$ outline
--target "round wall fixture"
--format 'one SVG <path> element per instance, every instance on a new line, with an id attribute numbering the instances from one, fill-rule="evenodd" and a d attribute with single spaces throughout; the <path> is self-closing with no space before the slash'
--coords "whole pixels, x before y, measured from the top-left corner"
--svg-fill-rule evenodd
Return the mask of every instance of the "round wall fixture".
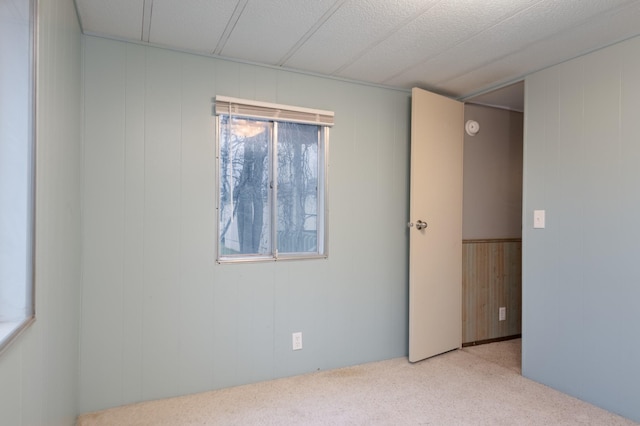
<path id="1" fill-rule="evenodd" d="M 479 132 L 480 128 L 480 126 L 478 122 L 474 120 L 469 120 L 465 123 L 465 127 L 466 133 L 470 136 L 474 136 Z"/>

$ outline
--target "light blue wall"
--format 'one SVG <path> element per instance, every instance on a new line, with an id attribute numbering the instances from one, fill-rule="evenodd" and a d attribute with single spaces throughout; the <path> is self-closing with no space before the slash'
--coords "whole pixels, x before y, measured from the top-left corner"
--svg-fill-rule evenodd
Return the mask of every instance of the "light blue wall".
<path id="1" fill-rule="evenodd" d="M 15 425 L 72 425 L 77 411 L 77 371 L 80 364 L 80 412 L 124 403 L 215 388 L 403 355 L 406 351 L 406 233 L 409 95 L 405 93 L 87 37 L 85 41 L 84 77 L 80 75 L 80 37 L 72 1 L 40 1 L 39 101 L 38 110 L 37 321 L 0 358 L 0 423 Z M 640 113 L 640 39 L 635 39 L 535 74 L 527 79 L 525 162 L 523 292 L 523 374 L 638 421 L 637 398 L 640 380 L 638 331 L 640 290 L 637 264 L 640 230 L 635 219 L 640 208 L 639 176 L 640 146 L 634 126 Z M 214 264 L 213 128 L 210 99 L 217 94 L 336 110 L 336 123 L 331 140 L 331 254 L 328 260 L 239 266 Z M 83 200 L 84 287 L 80 289 L 80 192 Z M 532 209 L 547 209 L 547 229 L 531 230 Z M 296 353 L 290 350 L 291 331 L 304 332 L 304 349 Z M 83 291 L 81 359 L 78 363 L 78 298 Z M 80 78 L 84 78 L 84 127 L 79 119 Z M 80 160 L 80 128 L 86 144 Z M 84 168 L 84 183 L 80 189 L 80 163 Z"/>
<path id="2" fill-rule="evenodd" d="M 39 2 L 39 66 L 37 116 L 38 146 L 37 150 L 36 281 L 36 322 L 19 337 L 0 357 L 0 425 L 73 425 L 77 414 L 79 307 L 80 296 L 80 141 L 81 39 L 73 2 L 69 0 Z"/>
<path id="3" fill-rule="evenodd" d="M 638 220 L 640 209 L 640 140 L 637 127 L 640 115 L 640 38 L 636 38 L 528 76 L 526 80 L 524 192 L 523 281 L 523 372 L 526 376 L 640 422 L 640 267 L 640 226 Z M 532 229 L 533 209 L 546 209 L 546 229 Z"/>
<path id="4" fill-rule="evenodd" d="M 84 412 L 138 401 L 208 390 L 406 355 L 407 346 L 407 233 L 410 93 L 260 67 L 91 37 L 84 37 L 83 231 L 83 279 L 80 359 L 80 412 Z M 336 126 L 331 129 L 329 187 L 329 259 L 240 265 L 215 264 L 215 142 L 211 99 L 217 94 L 335 111 Z M 303 332 L 303 351 L 291 351 L 291 333 Z"/>

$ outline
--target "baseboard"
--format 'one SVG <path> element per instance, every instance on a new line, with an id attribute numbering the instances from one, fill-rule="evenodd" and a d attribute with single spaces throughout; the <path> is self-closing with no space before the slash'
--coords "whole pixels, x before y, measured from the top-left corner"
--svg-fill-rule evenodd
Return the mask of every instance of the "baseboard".
<path id="1" fill-rule="evenodd" d="M 491 343 L 510 340 L 511 340 L 523 337 L 520 333 L 515 335 L 495 338 L 477 341 L 464 343 L 463 342 L 462 347 L 474 346 L 478 345 Z"/>

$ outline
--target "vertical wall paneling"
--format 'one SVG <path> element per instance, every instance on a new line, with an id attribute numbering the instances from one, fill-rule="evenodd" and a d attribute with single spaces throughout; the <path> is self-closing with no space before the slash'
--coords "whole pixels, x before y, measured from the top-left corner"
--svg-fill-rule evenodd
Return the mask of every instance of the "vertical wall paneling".
<path id="1" fill-rule="evenodd" d="M 158 49 L 147 50 L 145 82 L 145 145 L 144 168 L 145 172 L 144 215 L 144 300 L 142 308 L 143 324 L 143 398 L 148 399 L 170 396 L 178 386 L 179 371 L 176 367 L 181 341 L 179 330 L 181 300 L 184 295 L 179 284 L 181 192 L 181 81 L 182 77 L 180 61 L 170 52 Z"/>
<path id="2" fill-rule="evenodd" d="M 181 120 L 181 162 L 190 166 L 181 168 L 180 187 L 181 200 L 180 225 L 180 316 L 179 333 L 183 342 L 179 355 L 180 375 L 180 389 L 199 390 L 209 389 L 213 379 L 211 365 L 215 352 L 211 339 L 201 339 L 197 337 L 209 334 L 212 317 L 213 287 L 210 281 L 213 271 L 213 264 L 210 254 L 215 251 L 215 221 L 208 215 L 215 209 L 215 144 L 211 142 L 214 131 L 214 117 L 210 114 L 202 114 L 201 111 L 211 111 L 211 95 L 214 91 L 214 68 L 211 62 L 204 58 L 186 55 L 182 63 Z"/>
<path id="3" fill-rule="evenodd" d="M 259 285 L 255 285 L 255 281 L 248 279 L 238 279 L 233 281 L 237 289 L 237 306 L 239 315 L 235 318 L 237 325 L 235 338 L 236 342 L 235 354 L 237 369 L 235 373 L 239 383 L 249 383 L 257 380 L 261 381 L 273 377 L 274 356 L 273 352 L 275 343 L 273 338 L 274 316 L 274 299 L 278 294 L 274 295 L 274 274 L 273 269 L 277 266 L 272 263 L 262 265 L 256 264 L 249 266 L 258 277 Z M 292 305 L 289 309 L 295 310 L 296 305 Z M 248 273 L 247 278 L 254 274 Z M 300 301 L 301 305 L 305 301 Z"/>
<path id="4" fill-rule="evenodd" d="M 83 226 L 85 248 L 81 358 L 81 413 L 136 401 L 203 391 L 398 356 L 406 354 L 407 280 L 406 264 L 407 244 L 409 93 L 260 67 L 84 36 L 85 88 L 85 214 Z M 336 124 L 331 130 L 329 176 L 329 258 L 318 260 L 216 265 L 216 175 L 214 120 L 210 102 L 217 94 L 331 110 L 336 112 Z M 303 351 L 291 350 L 291 333 L 303 332 Z"/>
<path id="5" fill-rule="evenodd" d="M 97 383 L 96 391 L 111 404 L 120 404 L 121 375 L 107 374 L 99 367 L 105 363 L 116 363 L 121 370 L 123 361 L 122 342 L 124 241 L 125 161 L 125 115 L 124 110 L 126 65 L 124 51 L 116 46 L 104 43 L 103 53 L 90 62 L 85 61 L 84 117 L 85 125 L 83 159 L 85 172 L 83 182 L 83 279 L 87 285 L 83 287 L 83 307 L 81 329 L 81 337 L 86 349 L 91 352 L 92 357 L 83 357 L 80 369 L 82 380 Z M 107 128 L 103 125 L 105 117 L 112 117 L 112 125 Z M 91 309 L 92 315 L 88 315 L 87 309 Z"/>
<path id="6" fill-rule="evenodd" d="M 329 184 L 329 225 L 330 229 L 329 242 L 329 255 L 340 259 L 348 257 L 362 259 L 365 251 L 371 248 L 362 246 L 363 240 L 366 234 L 363 225 L 368 222 L 369 210 L 353 204 L 353 196 L 360 193 L 358 183 L 364 181 L 362 174 L 370 173 L 371 164 L 365 161 L 354 160 L 360 153 L 363 144 L 362 133 L 370 131 L 358 126 L 359 121 L 358 108 L 360 104 L 358 96 L 361 88 L 345 84 L 340 87 L 348 97 L 335 108 L 336 116 L 341 124 L 331 128 Z M 358 328 L 361 318 L 357 318 L 357 312 L 348 307 L 353 300 L 359 299 L 365 280 L 361 280 L 357 272 L 360 261 L 337 265 L 331 264 L 331 277 L 328 281 L 329 303 L 337 309 L 327 319 L 330 330 L 338 330 L 344 324 L 350 324 L 354 330 Z M 355 345 L 350 334 L 337 333 L 329 337 L 334 345 L 344 348 L 340 354 L 346 362 L 352 364 L 358 355 L 355 350 L 360 344 Z M 340 215 L 337 207 L 351 205 L 348 215 Z M 329 358 L 333 367 L 337 364 L 337 360 Z M 363 203 L 369 204 L 371 200 L 363 200 L 359 197 Z M 343 282 L 352 283 L 344 287 Z M 360 339 L 359 333 L 354 339 Z M 366 157 L 371 158 L 369 152 Z M 368 297 L 365 293 L 362 297 Z"/>
<path id="7" fill-rule="evenodd" d="M 640 197 L 635 187 L 639 178 L 637 164 L 640 154 L 635 123 L 640 112 L 640 38 L 635 38 L 534 74 L 526 79 L 525 190 L 523 216 L 523 373 L 529 377 L 637 421 L 640 417 L 636 396 L 640 393 L 640 345 L 636 339 L 640 296 L 640 274 L 637 267 L 638 241 L 637 213 L 640 209 Z M 531 217 L 533 209 L 546 209 L 546 229 L 532 229 Z"/>
<path id="8" fill-rule="evenodd" d="M 277 268 L 274 283 L 275 295 L 272 307 L 274 315 L 274 348 L 276 358 L 285 360 L 282 364 L 278 363 L 274 364 L 276 374 L 286 375 L 289 370 L 293 374 L 304 372 L 306 365 L 311 364 L 324 367 L 326 351 L 321 342 L 325 341 L 328 336 L 324 335 L 323 318 L 328 307 L 326 295 L 327 290 L 321 285 L 323 270 L 326 266 L 326 260 L 312 262 L 309 266 L 301 263 L 288 265 L 282 263 L 275 265 Z M 291 333 L 299 331 L 303 332 L 303 351 L 291 351 Z"/>
<path id="9" fill-rule="evenodd" d="M 355 264 L 366 264 L 367 268 L 356 271 L 356 276 L 350 287 L 350 291 L 363 302 L 360 309 L 360 315 L 354 315 L 351 320 L 356 332 L 350 336 L 351 344 L 361 347 L 364 353 L 379 353 L 375 346 L 381 342 L 369 338 L 366 333 L 367 328 L 380 329 L 382 321 L 388 320 L 388 305 L 379 301 L 383 288 L 375 282 L 385 267 L 385 232 L 378 227 L 371 228 L 371 223 L 382 224 L 386 222 L 380 217 L 384 209 L 380 209 L 377 195 L 385 193 L 381 182 L 378 159 L 386 140 L 380 137 L 384 135 L 378 125 L 381 121 L 379 106 L 383 101 L 377 92 L 367 90 L 365 86 L 355 87 L 354 99 L 358 100 L 359 104 L 356 108 L 356 122 L 361 124 L 356 128 L 355 143 L 355 152 L 363 167 L 358 167 L 358 172 L 353 174 L 351 181 L 354 191 L 359 192 L 360 200 L 358 207 L 351 212 L 350 230 L 347 235 L 354 243 L 352 258 Z M 379 244 L 361 244 L 370 238 L 375 228 Z M 390 128 L 389 123 L 385 121 L 384 128 Z"/>
<path id="10" fill-rule="evenodd" d="M 554 328 L 554 334 L 548 334 L 549 339 L 553 339 L 553 344 L 564 357 L 573 357 L 573 362 L 547 362 L 549 367 L 555 369 L 554 374 L 564 378 L 569 377 L 580 378 L 585 377 L 579 372 L 585 368 L 584 358 L 580 354 L 588 349 L 581 337 L 575 330 L 584 327 L 582 291 L 583 284 L 590 273 L 581 262 L 586 244 L 590 238 L 588 228 L 583 220 L 573 214 L 577 211 L 585 212 L 589 205 L 589 185 L 585 185 L 585 176 L 590 174 L 585 168 L 587 163 L 584 149 L 585 137 L 584 110 L 575 106 L 584 102 L 585 93 L 583 68 L 585 57 L 570 66 L 563 69 L 553 83 L 559 100 L 547 109 L 556 114 L 558 123 L 557 140 L 562 142 L 555 144 L 558 164 L 571 164 L 572 167 L 556 167 L 553 160 L 549 160 L 549 173 L 557 173 L 555 180 L 559 187 L 553 194 L 556 220 L 562 218 L 556 227 L 557 239 L 554 245 L 571 254 L 560 259 L 548 259 L 563 285 L 548 290 L 557 292 L 557 301 L 546 301 L 555 312 L 564 312 L 562 321 L 557 323 L 557 313 L 551 316 L 551 324 L 542 324 Z M 565 203 L 560 200 L 567 194 L 572 194 L 574 203 Z M 572 298 L 577 303 L 565 303 Z M 552 286 L 554 281 L 550 278 L 549 282 Z"/>
<path id="11" fill-rule="evenodd" d="M 277 101 L 277 84 L 278 74 L 277 70 L 273 69 L 260 68 L 256 67 L 259 71 L 254 73 L 255 85 L 254 99 L 261 99 L 267 102 L 282 103 Z"/>
<path id="12" fill-rule="evenodd" d="M 7 424 L 13 424 L 17 425 L 24 424 L 21 420 L 22 413 L 20 400 L 21 392 L 16 392 L 15 389 L 21 389 L 21 381 L 22 365 L 21 361 L 22 351 L 12 348 L 4 352 L 0 367 L 0 407 L 2 411 L 0 415 L 3 422 Z M 12 366 L 15 368 L 8 368 Z"/>
<path id="13" fill-rule="evenodd" d="M 39 1 L 38 38 L 38 86 L 37 101 L 36 220 L 35 251 L 36 321 L 0 356 L 0 425 L 69 425 L 75 422 L 78 404 L 78 351 L 80 287 L 80 247 L 81 145 L 81 38 L 73 1 L 63 0 L 53 2 Z"/>
<path id="14" fill-rule="evenodd" d="M 140 400 L 142 396 L 142 331 L 143 323 L 140 311 L 143 305 L 144 261 L 144 246 L 145 170 L 144 166 L 145 144 L 144 114 L 145 108 L 145 90 L 144 79 L 146 67 L 146 55 L 144 49 L 137 45 L 129 45 L 119 52 L 125 62 L 124 69 L 124 142 L 123 224 L 122 316 L 118 323 L 122 334 L 122 400 Z"/>
<path id="15" fill-rule="evenodd" d="M 401 142 L 405 140 L 410 140 L 410 125 L 408 117 L 404 112 L 410 102 L 408 98 L 397 98 L 392 106 L 394 123 L 394 136 L 392 143 L 396 147 L 391 158 L 391 169 L 393 177 L 393 189 L 390 202 L 394 212 L 387 221 L 390 225 L 388 232 L 389 237 L 388 256 L 392 258 L 396 256 L 402 259 L 408 259 L 409 255 L 408 242 L 409 229 L 402 217 L 406 218 L 409 207 L 409 200 L 406 196 L 409 192 L 409 169 L 410 153 L 409 146 Z M 392 348 L 408 344 L 408 320 L 407 309 L 409 301 L 408 290 L 408 268 L 396 264 L 395 272 L 392 272 L 394 285 L 389 289 L 389 299 L 392 304 L 391 322 L 394 330 L 400 329 L 404 332 L 395 334 L 388 350 L 392 354 Z"/>
<path id="16" fill-rule="evenodd" d="M 240 97 L 240 75 L 239 70 L 242 65 L 238 63 L 226 61 L 217 61 L 213 64 L 215 67 L 215 75 L 211 76 L 215 81 L 216 94 L 220 94 L 225 96 Z"/>

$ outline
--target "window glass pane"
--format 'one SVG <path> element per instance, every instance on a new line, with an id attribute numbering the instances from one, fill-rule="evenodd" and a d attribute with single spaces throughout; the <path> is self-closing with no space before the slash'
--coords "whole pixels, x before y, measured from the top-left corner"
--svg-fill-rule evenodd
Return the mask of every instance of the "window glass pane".
<path id="1" fill-rule="evenodd" d="M 32 47 L 32 12 L 30 0 L 0 1 L 0 351 L 23 324 L 27 323 L 34 313 L 33 306 L 32 242 L 33 234 L 33 131 L 32 102 L 33 96 Z"/>
<path id="2" fill-rule="evenodd" d="M 319 127 L 314 125 L 291 123 L 279 123 L 277 151 L 278 155 L 277 220 L 277 232 L 278 249 L 279 253 L 289 253 L 318 252 L 318 167 Z"/>
<path id="3" fill-rule="evenodd" d="M 326 158 L 328 135 L 328 125 L 318 124 L 316 115 L 305 121 L 281 119 L 280 113 L 298 108 L 276 105 L 255 102 L 264 114 L 258 117 L 236 107 L 244 102 L 240 100 L 240 104 L 224 104 L 222 97 L 216 97 L 218 168 L 219 172 L 218 189 L 218 262 L 277 260 L 326 257 Z M 299 108 L 303 113 L 308 113 L 308 109 Z M 333 113 L 327 112 L 327 116 L 333 118 Z"/>
<path id="4" fill-rule="evenodd" d="M 219 232 L 220 254 L 224 256 L 239 254 L 249 254 L 262 255 L 271 253 L 270 205 L 269 186 L 270 177 L 269 162 L 269 150 L 272 127 L 271 122 L 220 116 L 220 193 Z"/>

